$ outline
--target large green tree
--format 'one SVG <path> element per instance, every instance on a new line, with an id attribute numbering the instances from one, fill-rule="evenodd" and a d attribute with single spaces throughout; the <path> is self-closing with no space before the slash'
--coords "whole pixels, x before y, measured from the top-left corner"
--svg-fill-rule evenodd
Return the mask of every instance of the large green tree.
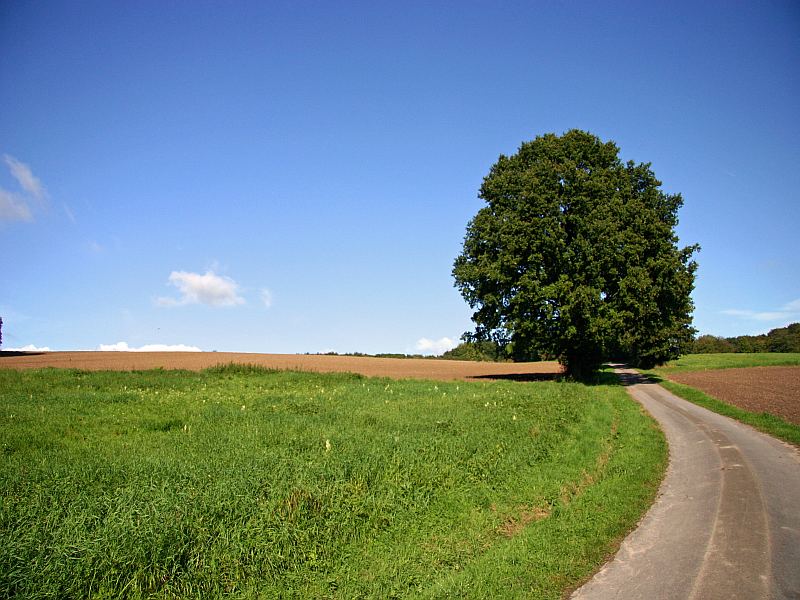
<path id="1" fill-rule="evenodd" d="M 622 163 L 614 142 L 604 142 L 587 132 L 572 130 L 561 136 L 547 134 L 522 144 L 517 153 L 509 157 L 501 155 L 482 183 L 479 196 L 487 203 L 468 224 L 462 252 L 455 262 L 453 272 L 457 287 L 472 308 L 476 331 L 464 335 L 468 340 L 491 340 L 504 346 L 514 360 L 559 359 L 573 377 L 585 377 L 609 358 L 620 358 L 645 368 L 676 357 L 693 338 L 691 293 L 697 264 L 691 259 L 698 246 L 679 248 L 675 229 L 682 196 L 664 193 L 649 164 Z"/>

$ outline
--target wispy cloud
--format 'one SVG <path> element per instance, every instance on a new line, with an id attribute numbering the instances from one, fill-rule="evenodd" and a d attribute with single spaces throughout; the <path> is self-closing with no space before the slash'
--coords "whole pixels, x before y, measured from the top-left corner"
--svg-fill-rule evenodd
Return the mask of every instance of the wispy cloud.
<path id="1" fill-rule="evenodd" d="M 273 303 L 273 296 L 270 290 L 263 287 L 260 292 L 260 297 L 263 304 L 265 308 L 270 308 Z"/>
<path id="2" fill-rule="evenodd" d="M 22 193 L 16 193 L 0 187 L 0 221 L 33 221 L 34 208 L 43 208 L 47 200 L 47 192 L 39 179 L 34 176 L 29 166 L 10 155 L 4 154 L 3 159 L 11 175 L 17 182 L 22 189 Z"/>
<path id="3" fill-rule="evenodd" d="M 223 307 L 244 304 L 245 300 L 239 294 L 239 285 L 232 279 L 224 276 L 216 275 L 212 270 L 202 274 L 183 271 L 173 271 L 169 277 L 169 284 L 176 286 L 181 293 L 180 298 L 168 297 L 161 297 L 156 300 L 157 305 L 165 307 L 174 307 L 192 304 L 204 304 L 215 307 Z"/>
<path id="4" fill-rule="evenodd" d="M 800 313 L 800 298 L 790 302 L 784 305 L 783 310 L 788 312 L 795 313 Z"/>
<path id="5" fill-rule="evenodd" d="M 77 224 L 77 220 L 73 212 L 69 206 L 65 203 L 62 203 L 63 209 L 67 217 L 73 225 Z"/>
<path id="6" fill-rule="evenodd" d="M 40 180 L 34 176 L 29 166 L 10 155 L 4 153 L 3 158 L 8 167 L 12 175 L 26 192 L 38 200 L 44 200 L 46 197 L 46 192 Z"/>
<path id="7" fill-rule="evenodd" d="M 0 189 L 0 221 L 32 221 L 33 217 L 32 213 L 24 198 L 22 198 L 18 195 L 1 188 Z"/>
<path id="8" fill-rule="evenodd" d="M 438 355 L 456 347 L 458 343 L 447 337 L 443 337 L 437 340 L 433 340 L 423 337 L 416 342 L 416 349 L 422 354 L 431 354 Z"/>
<path id="9" fill-rule="evenodd" d="M 726 315 L 761 321 L 771 321 L 778 320 L 784 317 L 786 313 L 779 311 L 761 311 L 761 312 L 743 309 L 728 309 L 721 312 Z"/>
<path id="10" fill-rule="evenodd" d="M 800 298 L 787 303 L 780 308 L 776 310 L 758 311 L 746 309 L 731 309 L 723 310 L 722 314 L 735 317 L 764 322 L 769 322 L 788 321 L 796 319 L 800 319 Z"/>
<path id="11" fill-rule="evenodd" d="M 182 344 L 173 345 L 157 344 L 149 344 L 138 347 L 131 347 L 125 342 L 118 342 L 114 344 L 101 344 L 97 347 L 99 351 L 141 352 L 201 352 L 200 348 L 194 346 L 190 346 Z"/>

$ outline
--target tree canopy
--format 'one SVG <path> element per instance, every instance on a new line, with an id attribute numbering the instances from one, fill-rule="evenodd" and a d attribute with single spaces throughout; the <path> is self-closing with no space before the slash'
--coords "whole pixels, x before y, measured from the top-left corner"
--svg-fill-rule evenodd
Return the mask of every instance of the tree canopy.
<path id="1" fill-rule="evenodd" d="M 455 261 L 453 272 L 456 286 L 474 311 L 475 331 L 464 335 L 468 341 L 490 340 L 504 347 L 509 357 L 518 360 L 559 359 L 573 377 L 585 376 L 610 358 L 620 358 L 642 367 L 649 367 L 676 357 L 693 339 L 691 294 L 697 264 L 691 259 L 698 246 L 679 247 L 675 229 L 682 196 L 664 193 L 649 164 L 622 163 L 617 145 L 580 130 L 571 130 L 563 135 L 547 134 L 522 144 L 514 156 L 501 155 L 481 184 L 479 196 L 487 203 L 468 224 L 462 252 Z"/>

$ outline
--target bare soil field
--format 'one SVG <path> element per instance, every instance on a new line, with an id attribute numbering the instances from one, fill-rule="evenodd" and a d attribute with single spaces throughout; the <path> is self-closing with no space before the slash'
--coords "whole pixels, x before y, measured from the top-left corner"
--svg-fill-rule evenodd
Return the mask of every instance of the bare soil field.
<path id="1" fill-rule="evenodd" d="M 196 370 L 232 363 L 257 365 L 278 370 L 293 370 L 317 372 L 350 372 L 370 376 L 387 377 L 396 379 L 409 378 L 447 380 L 504 379 L 524 380 L 553 379 L 563 372 L 558 362 L 502 363 L 417 359 L 408 359 L 315 355 L 303 355 L 209 352 L 111 352 L 86 351 L 82 352 L 57 352 L 35 353 L 0 352 L 0 368 L 25 369 L 50 367 L 89 370 L 144 370 L 158 368 Z"/>
<path id="2" fill-rule="evenodd" d="M 669 379 L 698 389 L 722 401 L 756 413 L 766 412 L 783 418 L 789 422 L 800 425 L 800 367 L 773 367 L 760 367 L 737 368 L 669 374 Z"/>

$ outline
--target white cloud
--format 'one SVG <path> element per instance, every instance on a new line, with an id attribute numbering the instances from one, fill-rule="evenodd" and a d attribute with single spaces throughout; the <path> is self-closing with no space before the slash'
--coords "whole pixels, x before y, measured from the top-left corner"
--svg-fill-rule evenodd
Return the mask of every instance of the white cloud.
<path id="1" fill-rule="evenodd" d="M 27 345 L 22 347 L 16 348 L 5 348 L 4 351 L 29 352 L 49 352 L 52 350 L 48 347 L 38 347 L 32 344 Z"/>
<path id="2" fill-rule="evenodd" d="M 273 301 L 273 297 L 271 291 L 263 287 L 260 293 L 261 300 L 266 308 L 271 308 Z"/>
<path id="3" fill-rule="evenodd" d="M 788 321 L 800 318 L 800 299 L 796 299 L 784 305 L 779 310 L 763 311 L 757 311 L 746 309 L 733 309 L 723 310 L 722 313 L 729 316 L 738 317 L 751 320 L 767 322 Z"/>
<path id="4" fill-rule="evenodd" d="M 0 221 L 33 221 L 32 205 L 38 204 L 40 209 L 45 205 L 47 198 L 47 193 L 39 179 L 34 176 L 29 166 L 10 155 L 4 154 L 3 159 L 11 175 L 18 183 L 25 194 L 19 194 L 0 188 Z"/>
<path id="5" fill-rule="evenodd" d="M 429 354 L 438 355 L 456 347 L 458 343 L 447 337 L 443 337 L 438 340 L 433 340 L 423 337 L 416 342 L 416 350 L 423 354 Z"/>
<path id="6" fill-rule="evenodd" d="M 101 344 L 97 347 L 99 351 L 141 352 L 201 352 L 200 348 L 193 346 L 189 346 L 182 344 L 173 345 L 157 344 L 149 344 L 136 348 L 132 348 L 125 342 L 118 342 L 114 344 Z"/>
<path id="7" fill-rule="evenodd" d="M 178 288 L 181 293 L 181 298 L 163 297 L 159 298 L 155 301 L 159 306 L 172 307 L 193 304 L 204 304 L 216 307 L 231 306 L 244 304 L 246 300 L 238 295 L 239 286 L 235 281 L 227 277 L 216 275 L 212 270 L 202 274 L 181 271 L 173 271 L 169 277 L 169 283 Z"/>

